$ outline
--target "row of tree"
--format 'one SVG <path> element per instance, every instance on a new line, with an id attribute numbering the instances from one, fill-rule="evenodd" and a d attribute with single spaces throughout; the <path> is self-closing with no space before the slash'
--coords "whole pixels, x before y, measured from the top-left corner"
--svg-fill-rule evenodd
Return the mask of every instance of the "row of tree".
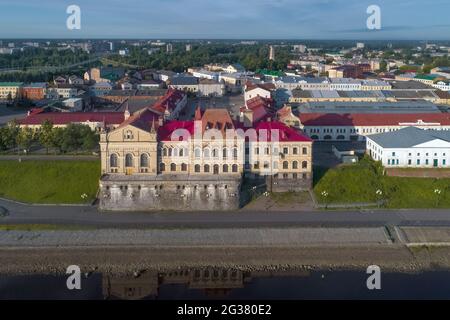
<path id="1" fill-rule="evenodd" d="M 161 48 L 161 51 L 149 55 L 145 49 L 140 47 L 136 47 L 130 48 L 130 56 L 125 56 L 113 55 L 111 58 L 120 63 L 135 65 L 148 68 L 172 70 L 178 72 L 183 72 L 189 67 L 198 67 L 208 63 L 241 63 L 247 70 L 254 71 L 258 69 L 284 70 L 291 59 L 290 47 L 276 46 L 275 61 L 269 61 L 269 47 L 267 44 L 245 45 L 232 45 L 224 43 L 211 43 L 213 44 L 194 45 L 191 51 L 187 53 L 183 44 L 173 44 L 173 52 L 169 54 L 165 52 L 165 47 Z"/>
<path id="2" fill-rule="evenodd" d="M 99 140 L 99 135 L 91 130 L 88 126 L 79 124 L 70 124 L 66 127 L 54 127 L 50 121 L 44 121 L 39 129 L 34 129 L 27 127 L 20 128 L 14 120 L 6 126 L 0 128 L 0 150 L 3 151 L 18 149 L 28 153 L 34 147 L 41 148 L 45 148 L 47 154 L 51 150 L 61 153 L 87 151 L 92 151 L 97 148 Z"/>

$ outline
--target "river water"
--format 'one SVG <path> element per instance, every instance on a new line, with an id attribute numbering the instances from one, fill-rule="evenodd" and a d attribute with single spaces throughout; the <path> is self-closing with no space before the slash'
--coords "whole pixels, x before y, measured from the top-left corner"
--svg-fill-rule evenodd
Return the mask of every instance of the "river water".
<path id="1" fill-rule="evenodd" d="M 163 272 L 148 271 L 132 276 L 116 276 L 97 273 L 81 276 L 81 290 L 69 290 L 66 285 L 67 275 L 0 275 L 0 299 L 157 299 L 161 300 L 184 299 L 298 299 L 450 299 L 450 271 L 433 271 L 413 274 L 397 273 L 381 273 L 381 290 L 371 290 L 367 288 L 366 281 L 369 276 L 365 270 L 341 271 L 294 271 L 256 272 L 210 268 L 208 269 L 180 269 Z"/>

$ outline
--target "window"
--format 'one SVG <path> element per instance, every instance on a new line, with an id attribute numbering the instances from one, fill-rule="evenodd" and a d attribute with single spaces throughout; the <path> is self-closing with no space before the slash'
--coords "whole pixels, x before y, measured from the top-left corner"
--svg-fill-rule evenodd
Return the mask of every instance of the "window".
<path id="1" fill-rule="evenodd" d="M 255 154 L 258 155 L 259 155 L 259 147 L 256 147 L 255 150 Z"/>
<path id="2" fill-rule="evenodd" d="M 198 173 L 200 172 L 200 165 L 198 164 L 196 164 L 194 168 L 195 172 Z"/>
<path id="3" fill-rule="evenodd" d="M 127 140 L 133 139 L 133 134 L 131 130 L 127 130 L 125 133 L 125 137 L 123 137 Z"/>
<path id="4" fill-rule="evenodd" d="M 219 173 L 219 165 L 215 164 L 213 167 L 213 173 L 216 175 L 220 174 Z"/>
<path id="5" fill-rule="evenodd" d="M 303 161 L 302 163 L 302 167 L 303 169 L 307 169 L 308 167 L 308 162 L 307 161 Z"/>
<path id="6" fill-rule="evenodd" d="M 195 158 L 200 158 L 201 156 L 201 150 L 200 148 L 196 148 L 194 152 Z"/>
<path id="7" fill-rule="evenodd" d="M 205 158 L 209 158 L 210 156 L 210 150 L 207 148 L 205 148 L 204 151 L 204 156 Z"/>
<path id="8" fill-rule="evenodd" d="M 132 154 L 126 154 L 125 159 L 125 166 L 128 167 L 133 167 L 133 158 Z"/>
<path id="9" fill-rule="evenodd" d="M 159 168 L 160 166 L 160 171 L 163 172 L 165 171 L 165 164 L 164 163 L 160 163 Z"/>
<path id="10" fill-rule="evenodd" d="M 420 165 L 420 159 L 417 159 L 416 163 L 418 164 L 416 165 Z"/>
<path id="11" fill-rule="evenodd" d="M 168 155 L 167 148 L 163 148 L 163 157 L 166 157 Z"/>
<path id="12" fill-rule="evenodd" d="M 143 167 L 147 167 L 149 166 L 148 155 L 146 154 L 141 154 L 140 159 L 140 166 Z"/>
<path id="13" fill-rule="evenodd" d="M 207 163 L 205 166 L 204 164 L 204 171 L 205 173 L 209 173 L 210 171 L 210 167 Z"/>
<path id="14" fill-rule="evenodd" d="M 307 148 L 305 147 L 302 148 L 302 153 L 303 155 L 307 155 Z"/>
<path id="15" fill-rule="evenodd" d="M 289 150 L 286 146 L 284 149 L 283 147 L 283 154 L 286 154 L 286 156 L 289 152 Z"/>
<path id="16" fill-rule="evenodd" d="M 295 147 L 293 149 L 293 154 L 296 155 L 298 154 L 298 149 L 299 148 Z"/>
<path id="17" fill-rule="evenodd" d="M 225 173 L 228 173 L 228 165 L 226 164 L 223 165 L 223 170 L 221 170 Z"/>
<path id="18" fill-rule="evenodd" d="M 223 148 L 222 153 L 222 158 L 225 159 L 227 158 L 227 153 L 228 155 L 227 148 Z"/>
<path id="19" fill-rule="evenodd" d="M 183 163 L 181 165 L 181 171 L 187 171 L 187 164 Z"/>
<path id="20" fill-rule="evenodd" d="M 298 169 L 298 162 L 297 161 L 293 161 L 292 166 L 293 169 Z"/>
<path id="21" fill-rule="evenodd" d="M 110 159 L 110 167 L 118 167 L 118 158 L 116 154 L 111 154 Z"/>
<path id="22" fill-rule="evenodd" d="M 213 158 L 217 158 L 219 155 L 219 150 L 217 149 L 213 149 L 212 154 Z"/>
<path id="23" fill-rule="evenodd" d="M 234 172 L 234 173 L 238 172 L 238 165 L 236 164 L 235 163 L 232 167 L 232 172 Z"/>
<path id="24" fill-rule="evenodd" d="M 254 169 L 259 169 L 259 163 L 257 160 L 254 164 Z"/>
<path id="25" fill-rule="evenodd" d="M 233 156 L 235 160 L 238 158 L 238 152 L 237 148 L 234 148 L 233 151 Z"/>
<path id="26" fill-rule="evenodd" d="M 176 172 L 176 164 L 175 163 L 171 163 L 170 166 L 170 171 L 174 172 L 175 170 Z"/>
<path id="27" fill-rule="evenodd" d="M 288 163 L 289 162 L 285 161 L 283 163 L 283 169 L 288 169 Z"/>

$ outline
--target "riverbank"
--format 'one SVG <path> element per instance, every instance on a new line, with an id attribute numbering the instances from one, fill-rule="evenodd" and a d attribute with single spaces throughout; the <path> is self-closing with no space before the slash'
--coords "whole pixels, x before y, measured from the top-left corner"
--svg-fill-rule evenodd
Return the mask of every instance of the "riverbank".
<path id="1" fill-rule="evenodd" d="M 63 274 L 69 265 L 79 265 L 84 273 L 99 272 L 117 275 L 127 275 L 150 270 L 162 271 L 172 269 L 184 269 L 209 267 L 234 269 L 246 271 L 309 270 L 364 270 L 370 265 L 378 265 L 383 271 L 409 273 L 437 270 L 450 270 L 450 247 L 422 248 L 410 249 L 405 246 L 332 246 L 326 247 L 314 246 L 292 248 L 282 247 L 262 248 L 258 247 L 212 248 L 205 247 L 187 248 L 108 247 L 90 248 L 40 248 L 0 249 L 2 260 L 0 267 L 0 274 Z"/>
<path id="2" fill-rule="evenodd" d="M 85 272 L 99 272 L 113 274 L 131 274 L 149 270 L 159 270 L 213 267 L 252 271 L 285 270 L 341 270 L 364 269 L 371 265 L 379 265 L 383 271 L 396 272 L 416 272 L 445 269 L 450 271 L 450 237 L 449 228 L 425 228 L 409 227 L 407 228 L 293 228 L 161 230 L 126 230 L 122 231 L 102 230 L 67 231 L 54 230 L 40 231 L 0 231 L 0 255 L 2 259 L 0 266 L 0 274 L 29 274 L 64 273 L 68 265 L 78 265 Z"/>

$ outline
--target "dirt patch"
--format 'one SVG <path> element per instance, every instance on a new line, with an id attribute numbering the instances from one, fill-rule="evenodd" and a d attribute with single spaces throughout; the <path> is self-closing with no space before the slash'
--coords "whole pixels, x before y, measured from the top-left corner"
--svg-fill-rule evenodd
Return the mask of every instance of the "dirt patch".
<path id="1" fill-rule="evenodd" d="M 388 176 L 403 177 L 408 177 L 429 178 L 450 178 L 450 169 L 430 168 L 411 169 L 407 168 L 390 168 L 385 170 Z"/>

